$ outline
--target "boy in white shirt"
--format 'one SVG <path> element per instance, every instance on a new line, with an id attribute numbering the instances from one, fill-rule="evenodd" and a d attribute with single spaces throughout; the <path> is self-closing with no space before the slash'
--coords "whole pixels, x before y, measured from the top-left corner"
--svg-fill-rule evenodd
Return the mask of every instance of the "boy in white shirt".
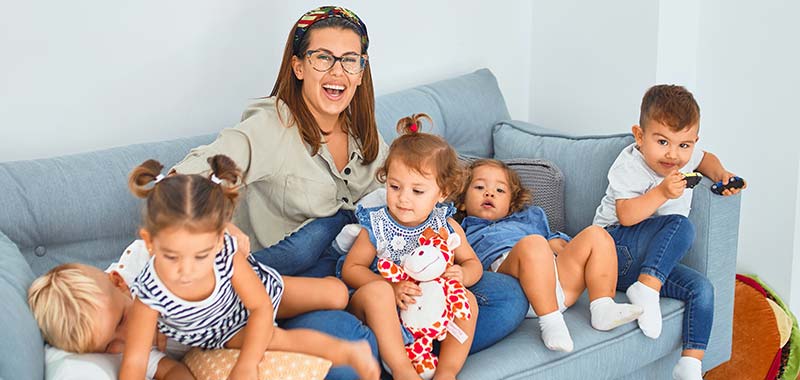
<path id="1" fill-rule="evenodd" d="M 695 230 L 688 218 L 691 205 L 692 189 L 687 187 L 687 181 L 683 173 L 698 171 L 715 182 L 721 181 L 725 187 L 734 179 L 741 180 L 725 169 L 715 155 L 697 148 L 700 115 L 698 106 L 692 94 L 680 85 L 658 85 L 649 89 L 642 99 L 639 124 L 632 127 L 635 142 L 622 151 L 608 171 L 609 185 L 594 218 L 594 223 L 606 228 L 617 244 L 618 266 L 618 290 L 625 290 L 631 303 L 643 307 L 644 312 L 637 321 L 645 336 L 655 339 L 659 337 L 662 323 L 659 300 L 661 295 L 686 302 L 683 326 L 683 355 L 673 371 L 673 379 L 702 379 L 702 360 L 709 339 L 713 317 L 713 286 L 704 275 L 679 263 L 694 242 Z M 721 193 L 725 196 L 736 194 L 747 186 L 742 180 L 742 188 L 727 188 Z"/>

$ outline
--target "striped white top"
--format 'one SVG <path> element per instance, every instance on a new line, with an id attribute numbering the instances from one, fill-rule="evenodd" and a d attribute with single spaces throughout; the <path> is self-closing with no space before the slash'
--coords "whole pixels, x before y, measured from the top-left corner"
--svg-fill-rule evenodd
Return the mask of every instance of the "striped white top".
<path id="1" fill-rule="evenodd" d="M 249 313 L 234 290 L 231 280 L 234 273 L 233 258 L 236 251 L 236 239 L 225 233 L 223 248 L 216 256 L 214 265 L 215 287 L 210 296 L 201 301 L 187 301 L 173 294 L 159 278 L 153 265 L 153 256 L 131 286 L 131 292 L 145 304 L 159 313 L 157 329 L 166 336 L 186 345 L 204 348 L 220 348 L 246 325 Z M 247 259 L 263 283 L 272 301 L 274 313 L 277 313 L 283 291 L 283 281 L 277 271 L 256 261 L 249 255 Z"/>

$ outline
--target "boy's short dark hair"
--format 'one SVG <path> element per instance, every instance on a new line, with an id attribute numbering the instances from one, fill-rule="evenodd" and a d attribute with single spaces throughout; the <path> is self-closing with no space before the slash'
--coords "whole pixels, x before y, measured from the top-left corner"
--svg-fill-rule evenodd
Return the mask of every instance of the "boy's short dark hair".
<path id="1" fill-rule="evenodd" d="M 644 129 L 646 124 L 651 121 L 656 121 L 667 126 L 673 131 L 680 131 L 686 129 L 699 123 L 700 113 L 700 109 L 691 92 L 682 86 L 676 85 L 657 85 L 650 88 L 645 94 L 642 100 L 640 112 L 639 126 Z"/>

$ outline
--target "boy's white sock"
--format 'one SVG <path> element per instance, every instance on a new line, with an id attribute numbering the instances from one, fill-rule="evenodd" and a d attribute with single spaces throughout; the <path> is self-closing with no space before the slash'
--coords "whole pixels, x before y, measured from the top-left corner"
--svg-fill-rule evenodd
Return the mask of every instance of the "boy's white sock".
<path id="1" fill-rule="evenodd" d="M 702 380 L 702 364 L 700 360 L 692 357 L 682 356 L 674 368 L 672 375 L 673 375 L 673 380 Z"/>
<path id="2" fill-rule="evenodd" d="M 602 297 L 595 300 L 590 303 L 591 323 L 596 330 L 607 331 L 637 319 L 643 313 L 643 309 L 641 306 L 623 303 L 618 305 L 611 297 Z"/>
<path id="3" fill-rule="evenodd" d="M 571 338 L 567 327 L 560 311 L 557 310 L 553 312 L 539 317 L 539 323 L 542 334 L 542 339 L 548 349 L 555 351 L 571 352 L 573 349 L 573 342 Z"/>
<path id="4" fill-rule="evenodd" d="M 660 299 L 659 292 L 638 281 L 627 289 L 626 294 L 632 304 L 643 307 L 643 312 L 638 318 L 638 325 L 645 335 L 650 338 L 655 339 L 660 336 L 662 328 L 662 320 L 659 301 Z"/>

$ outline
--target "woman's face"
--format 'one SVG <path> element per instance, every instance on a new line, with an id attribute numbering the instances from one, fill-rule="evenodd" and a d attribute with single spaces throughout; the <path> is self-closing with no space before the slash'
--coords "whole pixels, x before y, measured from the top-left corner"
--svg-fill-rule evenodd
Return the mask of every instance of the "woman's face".
<path id="1" fill-rule="evenodd" d="M 292 60 L 293 70 L 296 77 L 303 82 L 302 87 L 302 95 L 306 104 L 318 122 L 336 120 L 339 116 L 349 105 L 357 88 L 361 83 L 363 71 L 357 74 L 349 74 L 343 68 L 339 60 L 328 70 L 322 73 L 314 68 L 308 58 L 300 59 L 295 56 Z M 323 28 L 310 31 L 308 50 L 319 50 L 324 51 L 336 57 L 341 57 L 346 54 L 361 54 L 361 44 L 359 35 L 352 30 L 336 28 Z"/>

